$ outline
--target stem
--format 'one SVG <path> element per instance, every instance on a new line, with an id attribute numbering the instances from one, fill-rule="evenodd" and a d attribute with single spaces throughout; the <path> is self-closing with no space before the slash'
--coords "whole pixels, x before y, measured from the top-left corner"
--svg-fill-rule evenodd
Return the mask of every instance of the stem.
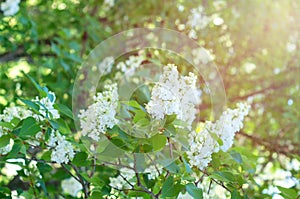
<path id="1" fill-rule="evenodd" d="M 173 159 L 173 153 L 172 142 L 171 144 L 170 139 L 168 136 L 167 139 L 169 144 L 170 152 L 171 159 Z"/>
<path id="2" fill-rule="evenodd" d="M 61 164 L 62 168 L 70 175 L 79 182 L 80 182 L 80 179 L 69 171 L 65 166 L 64 164 Z"/>
<path id="3" fill-rule="evenodd" d="M 137 180 L 137 184 L 141 189 L 142 187 L 143 191 L 149 194 L 154 198 L 158 199 L 158 196 L 157 196 L 151 191 L 146 188 L 141 182 L 140 177 L 137 171 L 136 166 L 136 157 L 134 153 L 134 169 Z"/>
<path id="4" fill-rule="evenodd" d="M 78 168 L 75 166 L 71 164 L 70 165 L 74 170 L 78 177 L 79 181 L 81 184 L 83 188 L 84 193 L 84 197 L 87 198 L 89 197 L 89 192 L 88 185 L 89 184 L 85 183 L 85 181 L 80 174 Z"/>

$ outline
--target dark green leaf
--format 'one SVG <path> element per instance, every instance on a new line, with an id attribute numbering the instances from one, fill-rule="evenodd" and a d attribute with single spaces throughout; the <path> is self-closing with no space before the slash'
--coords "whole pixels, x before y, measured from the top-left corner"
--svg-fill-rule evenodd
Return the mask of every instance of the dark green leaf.
<path id="1" fill-rule="evenodd" d="M 203 193 L 202 189 L 199 188 L 195 186 L 196 185 L 192 183 L 188 183 L 187 185 L 186 183 L 186 189 L 189 194 L 190 195 L 195 199 L 202 199 L 203 197 Z"/>
<path id="2" fill-rule="evenodd" d="M 62 104 L 56 104 L 55 103 L 54 108 L 58 110 L 63 114 L 67 116 L 72 119 L 73 119 L 73 112 L 66 106 Z"/>
<path id="3" fill-rule="evenodd" d="M 80 152 L 78 153 L 77 153 L 72 161 L 72 165 L 73 164 L 76 166 L 88 166 L 90 163 L 91 162 L 87 160 L 88 156 L 88 154 L 84 152 Z"/>
<path id="4" fill-rule="evenodd" d="M 42 97 L 46 97 L 47 95 L 47 91 L 46 93 L 45 88 L 43 88 L 30 76 L 29 75 L 22 71 L 22 72 L 33 84 L 39 92 Z"/>
<path id="5" fill-rule="evenodd" d="M 174 197 L 175 195 L 173 190 L 174 188 L 174 180 L 172 176 L 169 176 L 164 183 L 162 187 L 161 197 L 163 198 L 168 197 Z"/>
<path id="6" fill-rule="evenodd" d="M 52 169 L 53 168 L 46 163 L 40 162 L 38 162 L 37 165 L 37 167 L 42 174 L 43 172 L 43 174 L 51 171 Z"/>
<path id="7" fill-rule="evenodd" d="M 29 107 L 33 109 L 36 113 L 38 112 L 40 107 L 38 107 L 40 106 L 35 103 L 29 100 L 23 99 L 20 98 L 21 101 Z"/>
<path id="8" fill-rule="evenodd" d="M 102 195 L 102 193 L 97 191 L 93 191 L 91 195 L 88 199 L 96 199 L 103 198 Z"/>
<path id="9" fill-rule="evenodd" d="M 40 127 L 37 123 L 35 119 L 31 117 L 29 117 L 27 118 L 23 121 L 21 129 L 19 135 L 21 137 L 25 137 L 32 136 L 39 132 L 40 131 Z"/>
<path id="10" fill-rule="evenodd" d="M 231 193 L 231 199 L 242 199 L 242 198 L 239 193 L 235 188 Z"/>
<path id="11" fill-rule="evenodd" d="M 59 130 L 59 124 L 55 121 L 53 120 L 49 120 L 50 123 L 53 128 L 57 130 L 58 128 Z"/>

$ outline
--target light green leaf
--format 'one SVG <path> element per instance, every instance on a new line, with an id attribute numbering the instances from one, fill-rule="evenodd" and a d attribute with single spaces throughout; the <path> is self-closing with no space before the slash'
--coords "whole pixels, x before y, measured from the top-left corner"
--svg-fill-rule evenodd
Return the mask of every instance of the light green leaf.
<path id="1" fill-rule="evenodd" d="M 212 178 L 225 182 L 234 182 L 235 180 L 234 176 L 231 172 L 227 171 L 215 171 L 217 172 L 213 172 L 210 176 Z"/>
<path id="2" fill-rule="evenodd" d="M 13 129 L 14 128 L 12 124 L 8 122 L 0 122 L 0 126 L 10 129 Z"/>
<path id="3" fill-rule="evenodd" d="M 151 138 L 152 146 L 153 144 L 153 149 L 154 151 L 158 151 L 162 149 L 162 147 L 163 149 L 165 145 L 167 141 L 167 140 L 166 136 L 158 134 L 157 134 L 152 137 Z"/>
<path id="4" fill-rule="evenodd" d="M 280 187 L 282 186 L 277 186 L 277 187 L 280 191 L 281 192 L 280 195 L 281 195 L 286 199 L 293 199 L 297 198 L 297 194 L 296 190 L 288 188 Z"/>
<path id="5" fill-rule="evenodd" d="M 0 148 L 3 147 L 7 146 L 9 144 L 10 140 L 10 136 L 8 135 L 4 135 L 0 137 Z"/>
<path id="6" fill-rule="evenodd" d="M 238 163 L 240 164 L 244 161 L 242 161 L 242 156 L 240 155 L 241 154 L 235 151 L 231 151 L 230 154 L 233 159 Z"/>

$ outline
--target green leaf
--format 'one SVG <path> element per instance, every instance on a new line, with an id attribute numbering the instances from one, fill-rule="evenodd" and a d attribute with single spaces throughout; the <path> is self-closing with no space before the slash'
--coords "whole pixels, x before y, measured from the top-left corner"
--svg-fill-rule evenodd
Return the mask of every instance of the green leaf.
<path id="1" fill-rule="evenodd" d="M 72 133 L 72 130 L 71 132 L 70 128 L 65 120 L 61 118 L 60 118 L 56 120 L 56 122 L 58 125 L 59 126 L 58 129 L 62 134 L 66 135 Z"/>
<path id="2" fill-rule="evenodd" d="M 222 138 L 221 140 L 218 135 L 216 133 L 210 132 L 210 134 L 213 138 L 213 139 L 217 141 L 217 142 L 221 147 L 223 144 Z"/>
<path id="3" fill-rule="evenodd" d="M 97 199 L 102 198 L 102 193 L 97 191 L 93 191 L 91 195 L 88 199 Z"/>
<path id="4" fill-rule="evenodd" d="M 50 151 L 46 151 L 42 156 L 41 159 L 46 161 L 50 161 L 51 159 L 51 153 L 53 153 L 49 150 Z"/>
<path id="5" fill-rule="evenodd" d="M 297 194 L 296 190 L 288 188 L 280 187 L 282 186 L 277 186 L 277 187 L 280 191 L 281 192 L 280 195 L 284 196 L 285 199 L 293 199 L 297 198 Z"/>
<path id="6" fill-rule="evenodd" d="M 54 108 L 58 110 L 63 114 L 67 116 L 72 119 L 73 119 L 73 112 L 66 106 L 62 104 L 56 104 L 55 103 Z"/>
<path id="7" fill-rule="evenodd" d="M 4 135 L 0 137 L 0 148 L 3 147 L 7 146 L 10 142 L 10 136 L 8 135 Z"/>
<path id="8" fill-rule="evenodd" d="M 141 120 L 146 120 L 149 125 L 149 122 L 146 118 L 147 114 L 145 112 L 141 110 L 137 110 L 136 112 L 135 110 L 135 115 L 133 119 L 133 122 L 136 123 L 137 123 Z"/>
<path id="9" fill-rule="evenodd" d="M 173 197 L 177 196 L 180 191 L 181 191 L 182 187 L 183 186 L 179 184 L 181 183 L 176 183 L 178 184 L 174 185 L 174 180 L 172 176 L 169 176 L 166 180 L 162 187 L 161 197 L 163 198 L 168 197 Z"/>
<path id="10" fill-rule="evenodd" d="M 176 127 L 175 129 L 174 125 L 169 125 L 165 127 L 165 129 L 164 134 L 169 137 L 176 134 Z"/>
<path id="11" fill-rule="evenodd" d="M 166 126 L 173 122 L 176 118 L 176 114 L 172 114 L 174 115 L 167 115 L 165 119 L 165 126 Z"/>
<path id="12" fill-rule="evenodd" d="M 231 172 L 225 171 L 215 171 L 217 172 L 213 172 L 210 176 L 212 178 L 225 182 L 234 182 L 235 180 L 234 176 Z"/>
<path id="13" fill-rule="evenodd" d="M 145 104 L 149 102 L 151 97 L 149 88 L 147 87 L 149 86 L 143 85 L 141 86 L 134 92 L 132 96 L 134 100 L 135 100 L 140 104 Z"/>
<path id="14" fill-rule="evenodd" d="M 166 165 L 166 169 L 172 173 L 179 173 L 180 171 L 180 167 L 174 162 L 173 162 L 167 166 Z"/>
<path id="15" fill-rule="evenodd" d="M 38 107 L 40 106 L 35 103 L 29 100 L 19 98 L 21 101 L 29 107 L 33 109 L 36 113 L 38 112 L 40 107 Z"/>
<path id="16" fill-rule="evenodd" d="M 48 192 L 45 184 L 43 180 L 39 179 L 38 182 L 43 190 L 44 192 L 44 196 L 48 196 Z"/>
<path id="17" fill-rule="evenodd" d="M 38 170 L 39 168 L 40 173 L 44 173 L 43 174 L 51 171 L 52 169 L 52 167 L 46 163 L 42 162 L 38 162 L 37 165 Z"/>
<path id="18" fill-rule="evenodd" d="M 52 120 L 49 120 L 49 122 L 53 128 L 57 130 L 58 128 L 59 130 L 59 125 L 56 121 Z"/>
<path id="19" fill-rule="evenodd" d="M 47 89 L 46 87 L 42 88 L 33 78 L 24 72 L 22 71 L 23 74 L 29 79 L 39 92 L 42 97 L 47 97 Z"/>
<path id="20" fill-rule="evenodd" d="M 98 175 L 94 175 L 90 180 L 91 183 L 95 186 L 95 185 L 101 187 L 103 187 L 105 185 L 105 181 L 104 183 L 103 179 L 100 178 L 102 177 Z"/>
<path id="21" fill-rule="evenodd" d="M 202 189 L 195 186 L 196 185 L 192 183 L 188 183 L 187 185 L 186 183 L 186 189 L 189 194 L 190 195 L 195 199 L 202 199 L 203 197 L 203 193 Z"/>
<path id="22" fill-rule="evenodd" d="M 24 144 L 19 140 L 14 140 L 14 144 L 11 151 L 10 152 L 7 156 L 7 158 L 15 158 L 18 153 L 20 152 L 24 154 L 26 154 L 26 148 Z"/>
<path id="23" fill-rule="evenodd" d="M 145 118 L 141 118 L 136 122 L 136 126 L 140 127 L 144 127 L 148 126 L 150 122 L 149 121 L 149 120 Z"/>
<path id="24" fill-rule="evenodd" d="M 187 161 L 186 161 L 184 157 L 182 158 L 186 169 L 187 173 L 192 173 L 192 169 L 191 168 Z"/>
<path id="25" fill-rule="evenodd" d="M 242 156 L 240 155 L 241 154 L 235 151 L 231 151 L 230 154 L 233 159 L 238 163 L 240 164 L 244 161 L 242 161 Z"/>
<path id="26" fill-rule="evenodd" d="M 0 126 L 10 129 L 13 129 L 14 127 L 11 123 L 7 122 L 0 122 Z"/>
<path id="27" fill-rule="evenodd" d="M 126 104 L 132 107 L 136 108 L 140 110 L 144 110 L 144 109 L 138 102 L 134 100 L 131 100 Z"/>
<path id="28" fill-rule="evenodd" d="M 165 197 L 170 197 L 174 196 L 172 194 L 172 188 L 174 185 L 174 180 L 172 176 L 169 176 L 164 183 L 162 187 L 162 195 L 160 196 Z"/>
<path id="29" fill-rule="evenodd" d="M 31 117 L 27 117 L 29 118 L 26 118 L 23 122 L 19 135 L 21 137 L 27 137 L 32 136 L 39 132 L 40 130 L 40 126 L 35 123 L 37 123 L 35 119 Z"/>
<path id="30" fill-rule="evenodd" d="M 153 148 L 154 151 L 158 151 L 164 148 L 165 144 L 166 144 L 167 140 L 166 136 L 158 134 L 154 135 L 152 138 L 151 136 L 151 140 Z"/>
<path id="31" fill-rule="evenodd" d="M 130 190 L 128 193 L 128 196 L 132 198 L 140 197 L 145 198 L 142 196 L 146 196 L 147 194 L 141 191 Z"/>
<path id="32" fill-rule="evenodd" d="M 56 55 L 60 55 L 60 50 L 56 44 L 52 42 L 51 43 L 51 47 L 52 53 L 53 51 Z"/>
<path id="33" fill-rule="evenodd" d="M 73 164 L 76 166 L 88 166 L 90 163 L 90 161 L 87 161 L 88 155 L 88 154 L 84 152 L 80 152 L 78 153 L 77 153 L 72 161 L 72 165 Z"/>
<path id="34" fill-rule="evenodd" d="M 243 199 L 242 196 L 241 197 L 239 193 L 235 188 L 231 193 L 231 199 Z"/>

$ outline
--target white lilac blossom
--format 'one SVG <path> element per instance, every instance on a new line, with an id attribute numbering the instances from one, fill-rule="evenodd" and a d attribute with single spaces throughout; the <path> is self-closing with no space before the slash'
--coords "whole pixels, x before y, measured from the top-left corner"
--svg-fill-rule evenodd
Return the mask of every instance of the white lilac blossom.
<path id="1" fill-rule="evenodd" d="M 94 96 L 94 103 L 88 106 L 87 110 L 80 110 L 80 114 L 77 116 L 80 118 L 80 122 L 81 132 L 83 136 L 87 136 L 98 142 L 100 134 L 106 132 L 107 128 L 111 128 L 117 123 L 117 119 L 115 117 L 118 104 L 118 97 L 117 84 L 113 84 L 109 85 L 105 85 L 104 89 L 106 90 L 101 93 L 97 93 L 97 96 Z"/>
<path id="2" fill-rule="evenodd" d="M 26 142 L 33 146 L 39 146 L 41 144 L 41 140 L 42 140 L 44 135 L 43 132 L 39 131 L 35 136 L 35 139 L 30 140 L 26 140 L 28 141 Z M 43 127 L 41 126 L 40 126 L 41 128 Z"/>
<path id="3" fill-rule="evenodd" d="M 151 165 L 145 169 L 144 173 L 147 173 L 148 175 L 148 179 L 153 180 L 157 178 L 162 172 L 163 171 L 161 166 L 159 165 Z"/>
<path id="4" fill-rule="evenodd" d="M 122 71 L 128 77 L 133 76 L 136 70 L 136 69 L 140 67 L 142 63 L 145 59 L 145 57 L 141 54 L 140 54 L 136 56 L 131 56 L 126 60 L 123 62 L 119 62 L 116 67 L 118 69 Z"/>
<path id="5" fill-rule="evenodd" d="M 15 106 L 13 107 L 7 107 L 4 109 L 2 114 L 0 114 L 0 122 L 10 122 L 15 118 L 17 118 L 21 120 L 26 118 L 32 115 L 32 112 L 22 107 Z M 11 150 L 14 142 L 12 141 L 14 140 L 10 139 L 8 144 L 7 145 L 0 148 L 0 154 L 4 155 L 8 154 Z M 6 135 L 9 131 L 9 129 L 5 127 L 0 126 L 0 138 L 4 135 Z"/>
<path id="6" fill-rule="evenodd" d="M 51 157 L 51 161 L 53 161 L 59 164 L 64 163 L 66 164 L 67 163 L 74 158 L 74 151 L 71 142 L 67 141 L 65 137 L 60 134 L 59 131 L 54 131 L 56 132 L 52 132 L 49 139 L 47 143 L 48 147 L 48 148 L 52 150 Z"/>
<path id="7" fill-rule="evenodd" d="M 82 186 L 81 183 L 78 182 L 75 178 L 71 177 L 72 178 L 64 179 L 61 183 L 61 185 L 63 192 L 68 194 L 74 197 L 76 197 L 78 193 L 82 190 Z"/>
<path id="8" fill-rule="evenodd" d="M 112 69 L 114 62 L 114 57 L 107 57 L 103 59 L 102 62 L 99 63 L 98 68 L 99 71 L 101 75 L 105 75 L 110 73 Z"/>
<path id="9" fill-rule="evenodd" d="M 219 136 L 223 143 L 224 144 L 220 146 L 221 151 L 226 151 L 232 146 L 235 133 L 239 131 L 239 130 L 243 128 L 243 121 L 245 116 L 248 115 L 251 106 L 245 103 L 238 103 L 236 109 L 228 109 L 224 111 L 220 118 L 215 124 L 214 129 L 215 133 Z"/>
<path id="10" fill-rule="evenodd" d="M 127 182 L 129 182 L 133 185 L 134 185 L 134 181 L 132 182 L 131 180 L 135 177 L 135 173 L 134 170 L 127 168 L 126 169 L 125 167 L 120 169 L 120 174 L 116 177 L 110 177 L 110 184 L 109 184 L 112 188 L 121 189 L 126 189 L 130 188 L 130 184 Z"/>
<path id="11" fill-rule="evenodd" d="M 194 8 L 190 10 L 191 14 L 189 15 L 187 24 L 191 27 L 191 32 L 195 32 L 194 33 L 190 33 L 189 36 L 194 39 L 198 38 L 197 37 L 197 34 L 196 36 L 195 31 L 202 30 L 210 23 L 211 19 L 212 18 L 206 15 L 203 7 L 201 6 L 197 7 L 199 8 Z"/>
<path id="12" fill-rule="evenodd" d="M 15 14 L 19 11 L 19 6 L 20 0 L 6 0 L 6 1 L 1 3 L 1 9 L 3 12 L 4 16 L 11 16 Z"/>
<path id="13" fill-rule="evenodd" d="M 7 107 L 3 110 L 3 114 L 0 115 L 0 121 L 6 122 L 10 122 L 12 119 L 16 118 L 21 119 L 21 120 L 26 118 L 32 115 L 32 112 L 23 107 L 19 106 L 15 106 L 13 107 Z"/>
<path id="14" fill-rule="evenodd" d="M 243 126 L 243 122 L 244 118 L 248 113 L 250 109 L 250 105 L 243 103 L 238 103 L 236 109 L 228 109 L 224 111 L 219 120 L 214 123 L 209 121 L 205 122 L 204 127 L 200 130 L 193 131 L 189 135 L 189 141 L 190 149 L 187 153 L 191 165 L 196 166 L 200 169 L 205 168 L 212 159 L 211 155 L 215 152 L 217 152 L 221 149 L 222 151 L 226 151 L 232 146 L 235 133 L 239 131 Z M 220 139 L 222 141 L 222 145 L 220 145 L 216 139 Z"/>
<path id="15" fill-rule="evenodd" d="M 213 138 L 209 132 L 212 126 L 212 122 L 206 122 L 205 125 L 204 129 L 200 132 L 192 131 L 189 135 L 189 142 L 190 148 L 188 152 L 187 150 L 187 154 L 188 156 L 190 161 L 189 161 L 191 165 L 196 166 L 201 170 L 206 167 L 207 167 L 208 163 L 212 160 L 211 156 L 213 152 L 215 152 L 218 147 L 217 145 L 217 141 Z"/>
<path id="16" fill-rule="evenodd" d="M 52 99 L 51 100 L 48 96 L 41 99 L 39 99 L 38 95 L 34 101 L 35 103 L 36 101 L 40 108 L 39 111 L 42 115 L 44 117 L 53 118 L 51 119 L 56 119 L 60 118 L 60 116 L 58 112 L 54 107 L 53 105 L 54 105 L 56 98 L 55 93 L 54 93 L 50 91 L 49 94 L 50 95 Z M 37 119 L 42 120 L 43 118 L 39 116 Z"/>
<path id="17" fill-rule="evenodd" d="M 7 155 L 12 149 L 14 142 L 12 139 L 10 139 L 8 144 L 7 145 L 0 148 L 0 154 L 3 155 Z"/>
<path id="18" fill-rule="evenodd" d="M 146 106 L 147 112 L 153 117 L 157 119 L 163 119 L 165 115 L 169 115 L 176 114 L 177 118 L 187 123 L 187 127 L 190 128 L 192 123 L 195 118 L 196 110 L 195 106 L 200 103 L 200 98 L 198 90 L 196 86 L 197 77 L 192 73 L 190 72 L 188 76 L 182 76 L 178 73 L 177 66 L 169 64 L 163 68 L 163 73 L 160 78 L 158 83 L 153 87 L 151 94 L 151 99 Z"/>

